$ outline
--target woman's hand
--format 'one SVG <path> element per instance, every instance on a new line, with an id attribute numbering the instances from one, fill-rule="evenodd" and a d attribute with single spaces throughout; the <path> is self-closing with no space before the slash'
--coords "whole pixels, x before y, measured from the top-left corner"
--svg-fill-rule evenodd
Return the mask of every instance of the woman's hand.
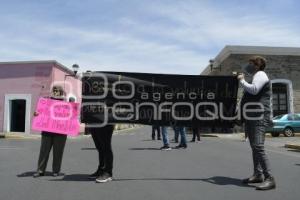
<path id="1" fill-rule="evenodd" d="M 241 73 L 237 76 L 237 78 L 239 81 L 244 79 L 244 75 L 245 74 Z"/>
<path id="2" fill-rule="evenodd" d="M 35 116 L 35 117 L 39 115 L 39 113 L 35 111 L 33 115 Z"/>

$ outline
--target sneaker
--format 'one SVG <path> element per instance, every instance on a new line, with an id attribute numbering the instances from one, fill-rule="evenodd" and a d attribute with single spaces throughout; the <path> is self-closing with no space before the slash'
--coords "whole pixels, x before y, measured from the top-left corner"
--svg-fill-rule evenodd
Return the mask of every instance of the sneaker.
<path id="1" fill-rule="evenodd" d="M 273 177 L 270 177 L 266 178 L 264 182 L 261 183 L 261 185 L 256 186 L 256 190 L 268 190 L 275 189 L 276 187 L 275 179 Z"/>
<path id="2" fill-rule="evenodd" d="M 264 180 L 263 175 L 254 175 L 249 178 L 243 179 L 242 182 L 244 184 L 249 184 L 258 183 L 262 183 Z"/>
<path id="3" fill-rule="evenodd" d="M 37 172 L 33 174 L 33 177 L 36 178 L 46 175 L 42 172 Z"/>
<path id="4" fill-rule="evenodd" d="M 195 140 L 193 139 L 189 142 L 195 142 Z"/>
<path id="5" fill-rule="evenodd" d="M 87 177 L 90 179 L 95 179 L 100 176 L 103 172 L 102 170 L 98 170 L 92 174 L 91 174 Z"/>
<path id="6" fill-rule="evenodd" d="M 53 172 L 52 176 L 54 177 L 63 176 L 65 174 L 57 172 Z"/>
<path id="7" fill-rule="evenodd" d="M 105 183 L 111 181 L 112 181 L 112 175 L 109 175 L 111 174 L 104 172 L 106 173 L 104 173 L 97 178 L 96 177 L 96 182 L 99 183 Z"/>
<path id="8" fill-rule="evenodd" d="M 177 146 L 176 145 L 175 149 L 186 149 L 187 147 L 186 143 L 185 145 L 181 144 Z"/>
<path id="9" fill-rule="evenodd" d="M 171 148 L 167 145 L 166 145 L 162 147 L 161 146 L 160 150 L 171 150 Z"/>

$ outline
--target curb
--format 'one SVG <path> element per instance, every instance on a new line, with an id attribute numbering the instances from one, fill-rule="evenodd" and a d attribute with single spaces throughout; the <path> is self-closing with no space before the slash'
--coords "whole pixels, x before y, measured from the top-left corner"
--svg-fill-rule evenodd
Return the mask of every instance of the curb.
<path id="1" fill-rule="evenodd" d="M 225 138 L 235 138 L 239 139 L 244 137 L 244 133 L 217 133 L 213 134 L 207 133 L 209 134 L 204 133 L 202 134 L 200 134 L 200 136 L 205 137 L 210 137 Z"/>
<path id="2" fill-rule="evenodd" d="M 138 126 L 136 127 L 132 127 L 124 129 L 114 130 L 114 134 L 122 134 L 120 133 L 124 132 L 136 129 L 143 128 L 143 126 Z"/>
<path id="3" fill-rule="evenodd" d="M 41 134 L 27 134 L 25 135 L 21 133 L 20 134 L 12 133 L 9 133 L 5 134 L 0 134 L 0 139 L 32 139 L 37 139 L 41 138 Z M 115 133 L 116 135 L 121 134 L 124 132 L 139 128 L 142 128 L 140 127 L 132 127 L 130 128 L 118 130 L 115 130 Z M 74 139 L 87 138 L 91 136 L 89 135 L 81 134 L 77 136 L 68 136 L 68 139 Z"/>
<path id="4" fill-rule="evenodd" d="M 41 137 L 40 135 L 29 135 L 13 134 L 4 134 L 6 135 L 1 135 L 0 138 L 7 139 L 37 139 Z"/>
<path id="5" fill-rule="evenodd" d="M 283 147 L 293 149 L 300 150 L 300 144 L 285 144 L 285 146 Z"/>
<path id="6" fill-rule="evenodd" d="M 220 138 L 220 135 L 214 134 L 200 134 L 200 138 L 201 136 L 204 137 L 213 137 Z"/>

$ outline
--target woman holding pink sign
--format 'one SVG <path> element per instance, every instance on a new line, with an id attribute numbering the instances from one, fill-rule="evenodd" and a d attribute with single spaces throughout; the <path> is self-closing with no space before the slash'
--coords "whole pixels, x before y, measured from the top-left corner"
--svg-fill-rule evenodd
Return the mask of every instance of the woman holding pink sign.
<path id="1" fill-rule="evenodd" d="M 41 144 L 39 157 L 38 162 L 37 172 L 33 175 L 33 177 L 37 177 L 44 176 L 46 170 L 47 164 L 49 157 L 50 152 L 53 146 L 53 163 L 52 167 L 53 173 L 52 175 L 55 177 L 60 175 L 60 172 L 63 155 L 65 145 L 67 137 L 67 135 L 60 134 L 47 132 L 42 130 Z M 53 86 L 50 98 L 56 100 L 64 101 L 64 91 L 62 87 L 60 86 Z M 36 112 L 35 111 L 34 116 L 38 116 L 39 114 L 40 113 Z"/>

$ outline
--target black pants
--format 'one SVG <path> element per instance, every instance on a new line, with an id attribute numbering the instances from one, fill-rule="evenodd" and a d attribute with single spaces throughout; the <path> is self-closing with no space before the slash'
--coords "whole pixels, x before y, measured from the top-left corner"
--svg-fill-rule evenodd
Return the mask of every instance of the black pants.
<path id="1" fill-rule="evenodd" d="M 252 156 L 254 168 L 254 174 L 259 175 L 264 174 L 266 178 L 267 177 L 271 176 L 271 173 L 269 160 L 265 151 L 264 145 L 265 139 L 265 134 L 266 126 L 262 123 L 259 121 L 251 120 L 253 121 L 246 121 L 245 124 L 245 132 L 248 136 L 250 144 L 252 151 Z"/>
<path id="2" fill-rule="evenodd" d="M 201 140 L 200 137 L 200 127 L 196 125 L 194 126 L 192 126 L 193 136 L 192 140 L 195 141 L 197 137 L 198 142 L 199 141 Z"/>
<path id="3" fill-rule="evenodd" d="M 99 163 L 98 167 L 98 171 L 102 171 L 108 173 L 112 176 L 113 164 L 113 154 L 111 142 L 114 126 L 112 125 L 107 125 L 107 126 L 100 128 L 89 128 L 89 130 L 91 134 L 97 150 L 98 152 Z"/>
<path id="4" fill-rule="evenodd" d="M 157 132 L 157 139 L 160 139 L 161 137 L 160 128 L 161 127 L 157 125 L 153 125 L 152 128 L 152 139 L 155 139 L 155 132 Z"/>
<path id="5" fill-rule="evenodd" d="M 44 132 L 42 132 L 41 143 L 39 158 L 38 163 L 38 172 L 44 173 L 46 169 L 49 156 L 52 146 L 53 148 L 53 162 L 52 169 L 54 173 L 58 173 L 60 172 L 63 155 L 65 145 L 67 137 L 66 135 L 59 134 L 55 134 Z"/>

